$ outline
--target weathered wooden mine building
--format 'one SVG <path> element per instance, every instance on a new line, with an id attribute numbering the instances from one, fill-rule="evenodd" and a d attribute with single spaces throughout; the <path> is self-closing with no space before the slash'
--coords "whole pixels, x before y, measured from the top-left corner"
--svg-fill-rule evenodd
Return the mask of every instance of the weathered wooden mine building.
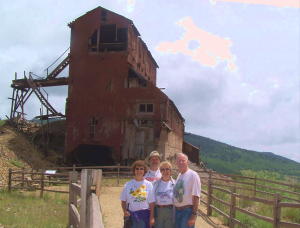
<path id="1" fill-rule="evenodd" d="M 71 31 L 69 91 L 66 108 L 67 130 L 65 150 L 67 155 L 88 163 L 95 161 L 108 163 L 114 161 L 121 162 L 140 158 L 144 159 L 152 150 L 159 150 L 165 158 L 182 150 L 184 127 L 184 120 L 174 103 L 156 86 L 156 71 L 158 66 L 136 28 L 131 20 L 103 8 L 99 7 L 78 18 L 69 24 Z"/>
<path id="2" fill-rule="evenodd" d="M 84 164 L 107 164 L 118 163 L 125 164 L 136 159 L 143 159 L 153 150 L 157 150 L 166 158 L 173 156 L 177 152 L 181 152 L 183 148 L 184 120 L 174 103 L 156 85 L 156 71 L 158 66 L 136 28 L 131 20 L 101 7 L 98 7 L 73 21 L 69 25 L 71 30 L 70 55 L 60 64 L 64 67 L 69 64 L 69 78 L 64 80 L 68 85 L 68 95 L 66 103 L 66 123 L 65 156 L 69 161 Z M 47 77 L 45 81 L 59 80 L 56 76 L 59 72 L 55 76 Z M 31 84 L 36 80 L 29 79 Z M 43 85 L 40 81 L 37 85 Z"/>

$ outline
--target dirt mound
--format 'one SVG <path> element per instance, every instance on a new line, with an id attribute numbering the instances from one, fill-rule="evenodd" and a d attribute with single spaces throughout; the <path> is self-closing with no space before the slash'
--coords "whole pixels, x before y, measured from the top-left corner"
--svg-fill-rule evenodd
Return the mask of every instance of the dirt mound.
<path id="1" fill-rule="evenodd" d="M 53 166 L 52 163 L 48 162 L 34 145 L 28 138 L 27 136 L 20 132 L 16 131 L 16 129 L 12 127 L 7 124 L 0 127 L 0 186 L 3 186 L 7 184 L 8 172 L 8 168 L 23 168 L 21 167 L 38 169 L 40 168 Z"/>
<path id="2" fill-rule="evenodd" d="M 64 151 L 65 131 L 65 120 L 58 120 L 56 121 L 48 123 L 50 124 L 45 123 L 42 125 L 40 127 L 37 131 L 33 132 L 29 137 L 33 140 L 32 141 L 37 147 L 47 158 L 47 160 L 58 165 L 63 165 L 64 161 L 63 156 Z"/>

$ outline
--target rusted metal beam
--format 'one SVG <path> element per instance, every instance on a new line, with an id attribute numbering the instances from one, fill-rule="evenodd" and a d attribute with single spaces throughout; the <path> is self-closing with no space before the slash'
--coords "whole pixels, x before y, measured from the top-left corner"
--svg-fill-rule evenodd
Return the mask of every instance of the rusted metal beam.
<path id="1" fill-rule="evenodd" d="M 60 78 L 48 79 L 37 79 L 33 80 L 34 82 L 35 83 L 39 85 L 39 87 L 48 87 L 55 86 L 68 85 L 68 78 L 64 77 Z M 31 88 L 26 79 L 19 79 L 17 80 L 13 80 L 11 86 L 13 88 L 20 89 Z"/>

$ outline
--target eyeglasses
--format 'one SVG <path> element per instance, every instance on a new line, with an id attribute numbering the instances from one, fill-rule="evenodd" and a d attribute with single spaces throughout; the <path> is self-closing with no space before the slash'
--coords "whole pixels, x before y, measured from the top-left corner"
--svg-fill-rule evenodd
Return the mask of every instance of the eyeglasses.
<path id="1" fill-rule="evenodd" d="M 162 172 L 167 171 L 171 171 L 171 169 L 169 168 L 161 168 L 160 171 Z"/>
<path id="2" fill-rule="evenodd" d="M 136 167 L 135 170 L 144 170 L 144 168 L 142 167 Z"/>

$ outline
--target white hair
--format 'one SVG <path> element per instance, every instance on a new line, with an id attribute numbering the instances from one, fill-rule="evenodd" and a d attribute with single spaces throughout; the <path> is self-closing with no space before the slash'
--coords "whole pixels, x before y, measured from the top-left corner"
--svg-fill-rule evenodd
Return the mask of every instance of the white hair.
<path id="1" fill-rule="evenodd" d="M 179 153 L 177 153 L 176 156 L 176 161 L 179 156 L 184 157 L 188 162 L 189 159 L 187 155 L 181 152 Z"/>

